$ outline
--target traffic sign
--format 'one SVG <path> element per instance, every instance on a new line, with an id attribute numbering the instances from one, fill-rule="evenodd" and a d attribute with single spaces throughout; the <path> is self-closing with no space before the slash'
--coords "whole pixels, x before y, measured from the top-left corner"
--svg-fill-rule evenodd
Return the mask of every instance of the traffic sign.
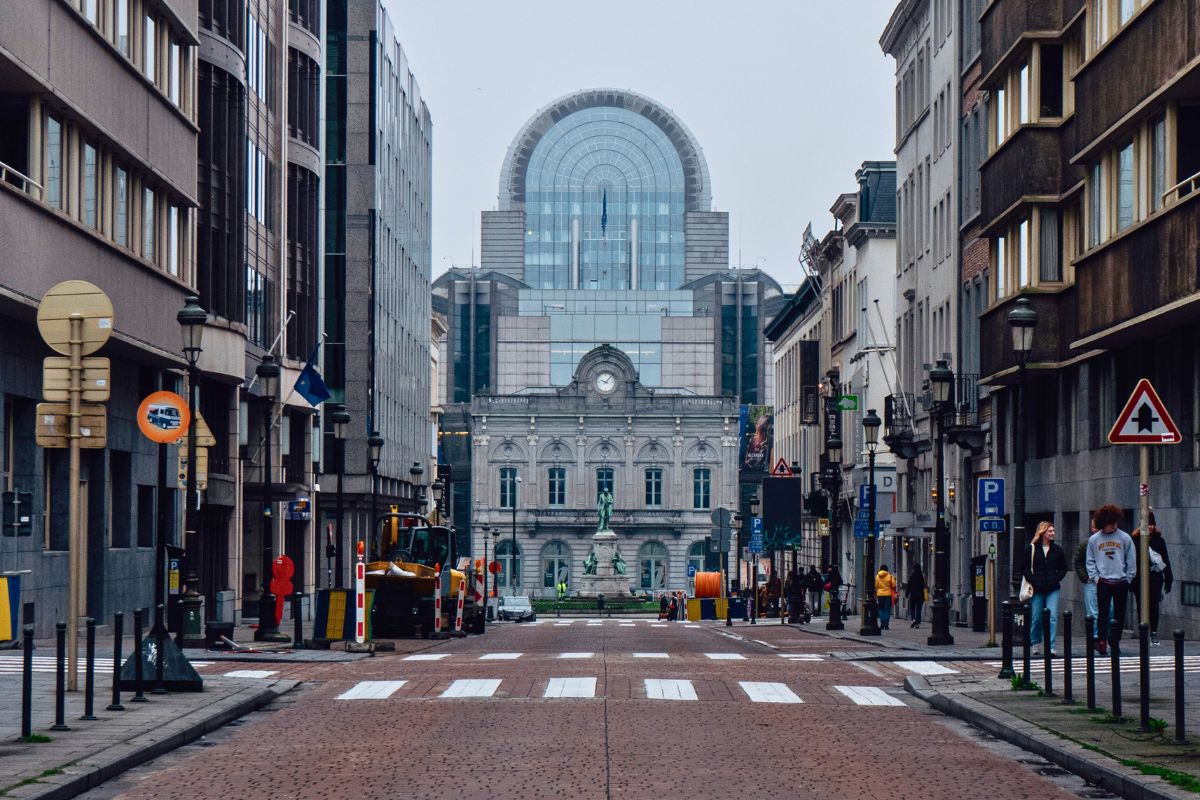
<path id="1" fill-rule="evenodd" d="M 38 308 L 37 321 L 39 331 L 47 345 L 64 356 L 71 356 L 71 316 L 78 315 L 82 320 L 80 350 L 80 355 L 89 355 L 100 349 L 112 334 L 114 313 L 111 301 L 103 291 L 91 283 L 80 280 L 69 280 L 56 285 L 46 292 Z"/>
<path id="2" fill-rule="evenodd" d="M 780 457 L 771 472 L 772 477 L 792 477 L 794 474 L 784 458 Z"/>
<path id="3" fill-rule="evenodd" d="M 732 521 L 733 513 L 729 508 L 721 507 L 714 510 L 710 515 L 710 519 L 713 525 L 721 528 L 725 528 L 729 527 Z"/>
<path id="4" fill-rule="evenodd" d="M 977 512 L 979 516 L 999 516 L 1003 514 L 1005 509 L 1005 480 L 1001 478 L 980 478 L 978 482 L 978 499 Z"/>
<path id="5" fill-rule="evenodd" d="M 1179 444 L 1182 440 L 1182 436 L 1178 427 L 1171 417 L 1148 379 L 1143 378 L 1139 381 L 1121 413 L 1108 435 L 1108 441 L 1113 444 Z"/>
<path id="6" fill-rule="evenodd" d="M 761 537 L 763 534 L 763 519 L 760 517 L 751 517 L 751 524 L 750 528 L 752 536 L 757 536 Z"/>
<path id="7" fill-rule="evenodd" d="M 36 409 L 35 441 L 37 445 L 46 448 L 67 448 L 69 444 L 70 422 L 70 403 L 38 403 Z M 80 404 L 79 438 L 79 447 L 87 449 L 103 449 L 106 445 L 106 408 L 99 404 Z"/>
<path id="8" fill-rule="evenodd" d="M 856 513 L 856 521 L 860 521 L 865 522 L 869 521 L 870 517 L 870 511 L 868 507 L 864 509 L 859 509 Z"/>
<path id="9" fill-rule="evenodd" d="M 869 521 L 861 520 L 854 521 L 854 536 L 857 538 L 868 538 L 870 529 Z M 876 522 L 875 537 L 881 536 L 883 530 L 887 524 L 886 522 Z"/>
<path id="10" fill-rule="evenodd" d="M 190 423 L 190 416 L 186 401 L 176 393 L 167 391 L 157 391 L 147 396 L 141 403 L 137 412 L 137 422 L 142 433 L 152 441 L 163 444 L 176 442 L 184 436 Z"/>
<path id="11" fill-rule="evenodd" d="M 80 399 L 84 402 L 107 402 L 111 396 L 110 360 L 106 357 L 82 358 L 81 389 Z M 70 402 L 70 358 L 61 356 L 45 357 L 43 364 L 43 399 L 49 402 Z"/>
<path id="12" fill-rule="evenodd" d="M 1006 531 L 1006 521 L 1004 517 L 981 517 L 978 519 L 980 532 L 993 532 L 997 533 Z"/>
<path id="13" fill-rule="evenodd" d="M 859 484 L 858 491 L 858 501 L 860 509 L 869 507 L 872 501 L 872 497 L 875 493 L 875 487 L 871 484 L 867 483 Z"/>
<path id="14" fill-rule="evenodd" d="M 196 468 L 196 475 L 197 489 L 202 490 L 207 490 L 208 464 L 208 447 L 197 447 Z M 186 444 L 179 447 L 177 475 L 179 486 L 187 488 L 188 463 L 189 454 Z"/>
<path id="15" fill-rule="evenodd" d="M 852 411 L 857 411 L 859 408 L 859 399 L 857 395 L 851 394 L 839 396 L 837 403 L 838 410 L 847 412 Z"/>
<path id="16" fill-rule="evenodd" d="M 696 564 L 692 563 L 688 563 L 687 575 L 689 579 L 694 579 L 696 575 L 697 569 Z"/>

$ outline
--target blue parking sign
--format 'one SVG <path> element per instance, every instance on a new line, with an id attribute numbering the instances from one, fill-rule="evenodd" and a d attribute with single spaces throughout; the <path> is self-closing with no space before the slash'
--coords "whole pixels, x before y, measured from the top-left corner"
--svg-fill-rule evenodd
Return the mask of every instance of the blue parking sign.
<path id="1" fill-rule="evenodd" d="M 1003 478 L 980 478 L 978 482 L 978 503 L 977 514 L 981 517 L 988 517 L 1003 516 L 1005 512 L 1005 482 Z"/>
<path id="2" fill-rule="evenodd" d="M 695 578 L 697 568 L 695 564 L 688 564 L 687 574 L 688 578 Z"/>

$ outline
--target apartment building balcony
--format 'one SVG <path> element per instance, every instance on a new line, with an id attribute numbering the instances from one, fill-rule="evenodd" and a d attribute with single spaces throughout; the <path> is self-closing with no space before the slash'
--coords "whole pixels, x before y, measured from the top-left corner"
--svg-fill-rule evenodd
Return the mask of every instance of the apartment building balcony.
<path id="1" fill-rule="evenodd" d="M 1081 257 L 1076 263 L 1076 285 L 1087 302 L 1080 305 L 1076 348 L 1110 347 L 1161 334 L 1179 325 L 1200 321 L 1200 263 L 1195 255 L 1200 249 L 1200 192 L 1194 190 L 1177 204 L 1129 229 L 1107 244 Z"/>
<path id="2" fill-rule="evenodd" d="M 1012 347 L 1012 336 L 1007 317 L 1018 297 L 1027 297 L 1038 316 L 1032 351 L 1027 366 L 1031 370 L 1054 367 L 1070 357 L 1078 321 L 1078 292 L 1083 290 L 1073 285 L 1051 290 L 1027 291 L 1007 297 L 987 310 L 980 318 L 981 383 L 995 385 L 1016 383 L 1017 364 Z M 1094 295 L 1086 294 L 1090 303 L 1099 299 Z"/>
<path id="3" fill-rule="evenodd" d="M 1059 123 L 1022 125 L 981 166 L 981 214 L 986 226 L 1002 221 L 1006 214 L 1023 202 L 1053 202 L 1065 191 L 1064 177 L 1073 175 L 1074 170 L 1066 164 L 1074 145 L 1074 127 L 1073 118 Z"/>
<path id="4" fill-rule="evenodd" d="M 1030 35 L 1053 37 L 1062 31 L 1084 7 L 1084 0 L 994 0 L 984 9 L 981 19 L 982 56 L 981 60 L 982 72 L 985 76 L 1006 57 L 1023 36 Z"/>

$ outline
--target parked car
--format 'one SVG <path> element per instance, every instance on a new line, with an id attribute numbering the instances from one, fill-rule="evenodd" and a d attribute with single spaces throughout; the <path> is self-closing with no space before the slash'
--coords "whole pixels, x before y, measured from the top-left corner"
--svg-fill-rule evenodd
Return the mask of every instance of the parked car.
<path id="1" fill-rule="evenodd" d="M 516 595 L 518 596 L 508 596 L 499 598 L 499 619 L 511 621 L 536 621 L 536 615 L 529 597 Z"/>

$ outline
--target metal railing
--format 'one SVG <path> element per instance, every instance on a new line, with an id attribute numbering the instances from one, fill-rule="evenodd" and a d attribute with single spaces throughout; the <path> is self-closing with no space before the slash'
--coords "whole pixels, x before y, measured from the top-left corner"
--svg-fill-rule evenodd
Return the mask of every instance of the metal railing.
<path id="1" fill-rule="evenodd" d="M 6 182 L 20 186 L 21 190 L 28 194 L 32 194 L 29 187 L 35 187 L 39 192 L 43 189 L 42 185 L 31 178 L 5 163 L 0 160 L 0 181 Z"/>
<path id="2" fill-rule="evenodd" d="M 1164 204 L 1172 194 L 1177 194 L 1178 197 L 1182 197 L 1195 191 L 1200 183 L 1200 172 L 1197 173 L 1183 180 L 1166 190 L 1162 195 L 1162 199 Z M 1184 186 L 1188 187 L 1186 192 L 1179 192 Z"/>

